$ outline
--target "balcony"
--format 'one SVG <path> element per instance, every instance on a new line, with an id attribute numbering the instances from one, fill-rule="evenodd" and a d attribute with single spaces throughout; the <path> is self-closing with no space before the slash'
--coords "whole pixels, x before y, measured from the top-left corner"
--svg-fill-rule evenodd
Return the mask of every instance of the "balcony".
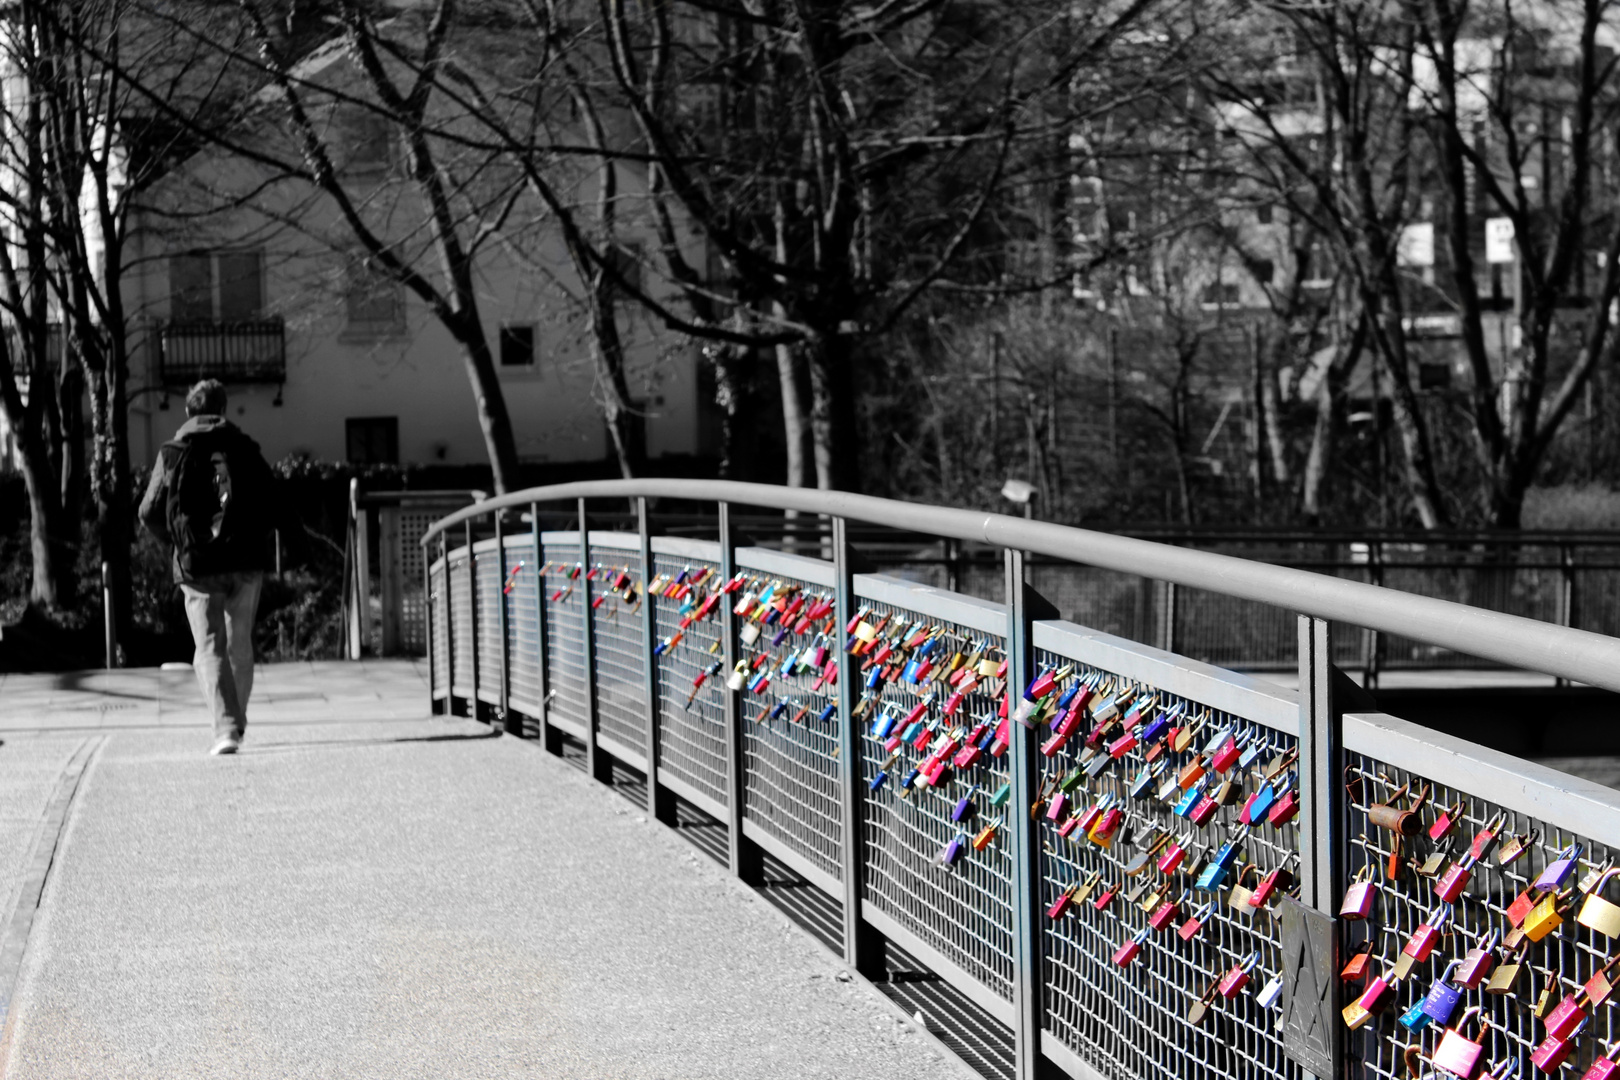
<path id="1" fill-rule="evenodd" d="M 285 326 L 280 316 L 256 320 L 224 322 L 208 320 L 163 322 L 158 326 L 159 374 L 162 384 L 176 386 L 189 385 L 201 379 L 212 378 L 225 383 L 281 383 L 285 381 Z"/>

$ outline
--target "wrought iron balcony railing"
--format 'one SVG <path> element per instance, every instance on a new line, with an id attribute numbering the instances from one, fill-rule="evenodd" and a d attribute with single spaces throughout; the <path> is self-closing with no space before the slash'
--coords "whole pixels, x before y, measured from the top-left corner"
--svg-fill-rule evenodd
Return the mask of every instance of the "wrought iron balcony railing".
<path id="1" fill-rule="evenodd" d="M 167 385 L 185 385 L 204 378 L 214 378 L 226 383 L 279 383 L 285 381 L 285 326 L 280 316 L 249 321 L 178 320 L 161 323 L 158 330 L 160 380 Z"/>

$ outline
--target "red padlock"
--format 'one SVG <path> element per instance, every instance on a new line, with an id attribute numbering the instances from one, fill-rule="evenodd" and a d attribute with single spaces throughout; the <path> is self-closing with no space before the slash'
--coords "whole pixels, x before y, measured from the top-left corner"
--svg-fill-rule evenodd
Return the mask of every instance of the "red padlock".
<path id="1" fill-rule="evenodd" d="M 1148 924 L 1154 931 L 1161 931 L 1174 922 L 1179 916 L 1181 912 L 1180 900 L 1165 899 L 1155 908 L 1149 917 Z"/>
<path id="2" fill-rule="evenodd" d="M 1476 859 L 1470 854 L 1459 861 L 1453 863 L 1441 876 L 1436 883 L 1435 892 L 1438 899 L 1448 903 L 1456 901 L 1466 888 L 1471 877 L 1471 872 Z"/>
<path id="3" fill-rule="evenodd" d="M 1212 819 L 1220 805 L 1212 796 L 1205 794 L 1188 813 L 1188 820 L 1197 826 L 1202 826 Z"/>
<path id="4" fill-rule="evenodd" d="M 1250 983 L 1251 973 L 1258 962 L 1258 952 L 1233 965 L 1218 983 L 1218 992 L 1221 997 L 1229 1000 L 1234 998 Z"/>
<path id="5" fill-rule="evenodd" d="M 1557 1073 L 1568 1058 L 1575 1046 L 1578 1033 L 1588 1024 L 1590 1018 L 1584 1018 L 1568 1036 L 1561 1038 L 1549 1035 L 1533 1052 L 1531 1056 L 1532 1063 L 1541 1071 L 1550 1075 Z"/>
<path id="6" fill-rule="evenodd" d="M 1151 931 L 1145 928 L 1120 946 L 1113 954 L 1113 963 L 1117 966 L 1128 966 L 1138 957 Z"/>
<path id="7" fill-rule="evenodd" d="M 1500 939 L 1500 930 L 1496 929 L 1480 943 L 1471 948 L 1459 964 L 1453 979 L 1455 985 L 1469 989 L 1475 988 L 1495 968 L 1495 948 Z"/>
<path id="8" fill-rule="evenodd" d="M 1620 1039 L 1609 1044 L 1603 1057 L 1594 1060 L 1586 1072 L 1582 1076 L 1581 1080 L 1613 1080 L 1620 1075 L 1620 1064 L 1618 1064 L 1616 1055 L 1620 1053 Z"/>
<path id="9" fill-rule="evenodd" d="M 1234 737 L 1229 735 L 1211 757 L 1211 767 L 1218 773 L 1223 774 L 1230 770 L 1237 762 L 1241 756 L 1242 750 Z"/>
<path id="10" fill-rule="evenodd" d="M 1268 812 L 1267 819 L 1270 824 L 1277 826 L 1285 824 L 1293 820 L 1299 813 L 1300 801 L 1296 790 L 1290 790 L 1276 801 Z"/>
<path id="11" fill-rule="evenodd" d="M 1437 908 L 1426 917 L 1424 922 L 1418 926 L 1406 943 L 1402 951 L 1416 962 L 1423 962 L 1427 959 L 1440 939 L 1443 928 L 1449 923 L 1453 910 L 1448 906 Z"/>
<path id="12" fill-rule="evenodd" d="M 1287 863 L 1298 857 L 1296 852 L 1291 852 L 1281 865 L 1266 875 L 1255 889 L 1247 902 L 1250 907 L 1262 908 L 1280 893 L 1285 892 L 1294 885 L 1294 873 L 1287 868 Z"/>
<path id="13" fill-rule="evenodd" d="M 1177 932 L 1177 936 L 1184 941 L 1189 941 L 1196 937 L 1210 917 L 1214 909 L 1214 901 L 1210 901 L 1194 911 L 1192 915 L 1181 925 Z"/>
<path id="14" fill-rule="evenodd" d="M 1568 1039 L 1589 1016 L 1587 996 L 1584 987 L 1574 994 L 1565 996 L 1544 1019 L 1546 1037 L 1554 1039 Z"/>

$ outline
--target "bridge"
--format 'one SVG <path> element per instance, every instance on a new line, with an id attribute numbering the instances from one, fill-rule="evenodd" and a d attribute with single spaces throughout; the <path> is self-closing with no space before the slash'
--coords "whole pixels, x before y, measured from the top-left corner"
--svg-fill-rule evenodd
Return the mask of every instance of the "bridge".
<path id="1" fill-rule="evenodd" d="M 1370 629 L 1593 687 L 1620 691 L 1620 641 L 1597 634 L 1220 555 L 993 515 L 829 493 L 699 481 L 613 481 L 533 489 L 452 512 L 427 532 L 416 596 L 428 636 L 426 659 L 270 669 L 239 762 L 208 761 L 184 674 L 130 673 L 8 680 L 0 768 L 17 769 L 20 874 L 6 938 L 6 1075 L 906 1075 L 1201 1078 L 1400 1077 L 1411 1069 L 1584 1071 L 1614 1036 L 1604 982 L 1620 929 L 1607 870 L 1620 846 L 1620 792 L 1375 710 L 1333 666 L 1338 635 Z M 1244 675 L 1061 619 L 1027 579 L 1031 555 L 1129 573 L 1286 612 L 1299 628 L 1295 685 Z M 1005 551 L 1000 603 L 869 571 L 848 532 L 851 521 L 992 544 Z M 794 513 L 780 537 L 737 537 L 735 507 Z M 709 530 L 661 531 L 655 499 L 708 508 Z"/>

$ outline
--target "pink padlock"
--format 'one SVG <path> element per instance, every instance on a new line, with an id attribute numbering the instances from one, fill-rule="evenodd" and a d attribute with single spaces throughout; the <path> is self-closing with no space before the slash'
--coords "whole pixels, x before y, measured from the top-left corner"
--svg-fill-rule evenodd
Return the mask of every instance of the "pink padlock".
<path id="1" fill-rule="evenodd" d="M 1150 933 L 1149 929 L 1143 929 L 1120 946 L 1113 955 L 1113 963 L 1117 966 L 1128 966 L 1138 957 Z"/>
<path id="2" fill-rule="evenodd" d="M 1550 1035 L 1532 1052 L 1531 1061 L 1542 1072 L 1551 1075 L 1556 1073 L 1566 1061 L 1574 1048 L 1579 1032 L 1583 1030 L 1590 1019 L 1585 1017 L 1570 1034 L 1562 1038 Z"/>
<path id="3" fill-rule="evenodd" d="M 1300 803 L 1297 791 L 1290 790 L 1273 804 L 1267 815 L 1268 822 L 1275 826 L 1283 825 L 1293 820 L 1299 813 Z"/>
<path id="4" fill-rule="evenodd" d="M 1355 1004 L 1368 1013 L 1376 1014 L 1382 1011 L 1393 997 L 1394 986 L 1387 977 L 1379 976 L 1369 980 L 1361 995 L 1357 999 Z"/>
<path id="5" fill-rule="evenodd" d="M 1475 988 L 1495 967 L 1495 949 L 1500 939 L 1500 930 L 1496 929 L 1480 943 L 1471 948 L 1460 962 L 1453 980 L 1455 985 L 1469 989 Z"/>
<path id="6" fill-rule="evenodd" d="M 1250 983 L 1251 973 L 1258 962 L 1258 952 L 1233 965 L 1218 983 L 1218 992 L 1221 997 L 1229 1000 L 1234 998 Z"/>
<path id="7" fill-rule="evenodd" d="M 1187 815 L 1189 821 L 1198 826 L 1206 824 L 1214 815 L 1219 808 L 1219 804 L 1210 795 L 1205 795 L 1194 806 Z"/>
<path id="8" fill-rule="evenodd" d="M 1437 908 L 1426 917 L 1424 923 L 1420 924 L 1406 943 L 1402 951 L 1417 962 L 1426 961 L 1441 937 L 1442 930 L 1450 921 L 1452 910 L 1450 905 Z"/>
<path id="9" fill-rule="evenodd" d="M 1620 1066 L 1615 1055 L 1620 1054 L 1620 1039 L 1609 1044 L 1603 1057 L 1594 1060 L 1586 1072 L 1582 1076 L 1581 1080 L 1616 1080 L 1620 1075 Z"/>
<path id="10" fill-rule="evenodd" d="M 1135 734 L 1128 732 L 1112 742 L 1108 748 L 1108 753 L 1114 760 L 1118 760 L 1139 744 Z"/>
<path id="11" fill-rule="evenodd" d="M 1566 995 L 1547 1016 L 1544 1022 L 1546 1037 L 1556 1039 L 1568 1039 L 1589 1016 L 1587 1005 L 1586 993 L 1583 988 L 1572 995 Z"/>
<path id="12" fill-rule="evenodd" d="M 1186 846 L 1179 840 L 1171 843 L 1160 857 L 1156 865 L 1160 872 L 1166 875 L 1174 874 L 1180 867 L 1186 856 Z"/>
<path id="13" fill-rule="evenodd" d="M 1448 903 L 1456 901 L 1468 885 L 1476 858 L 1470 854 L 1459 861 L 1453 863 L 1441 876 L 1435 885 L 1435 892 L 1438 899 Z"/>
<path id="14" fill-rule="evenodd" d="M 1464 1080 L 1472 1080 L 1479 1065 L 1482 1050 L 1484 1024 L 1479 1006 L 1474 1006 L 1466 1010 L 1455 1026 L 1447 1029 L 1431 1059 L 1436 1067 Z M 1480 1041 L 1470 1040 L 1462 1031 L 1471 1016 L 1481 1023 Z"/>
<path id="15" fill-rule="evenodd" d="M 1179 917 L 1181 909 L 1179 900 L 1166 899 L 1157 906 L 1149 917 L 1148 924 L 1154 931 L 1162 931 Z"/>
<path id="16" fill-rule="evenodd" d="M 1211 767 L 1218 773 L 1224 774 L 1232 768 L 1240 758 L 1242 751 L 1234 737 L 1228 736 L 1211 757 Z"/>
<path id="17" fill-rule="evenodd" d="M 1057 821 L 1063 819 L 1065 809 L 1069 806 L 1070 800 L 1066 793 L 1059 791 L 1052 797 L 1045 815 L 1048 820 Z"/>
<path id="18" fill-rule="evenodd" d="M 1356 879 L 1348 887 L 1339 912 L 1341 918 L 1352 921 L 1365 919 L 1370 916 L 1377 892 L 1378 882 L 1371 880 L 1372 865 L 1368 863 L 1358 874 Z"/>

